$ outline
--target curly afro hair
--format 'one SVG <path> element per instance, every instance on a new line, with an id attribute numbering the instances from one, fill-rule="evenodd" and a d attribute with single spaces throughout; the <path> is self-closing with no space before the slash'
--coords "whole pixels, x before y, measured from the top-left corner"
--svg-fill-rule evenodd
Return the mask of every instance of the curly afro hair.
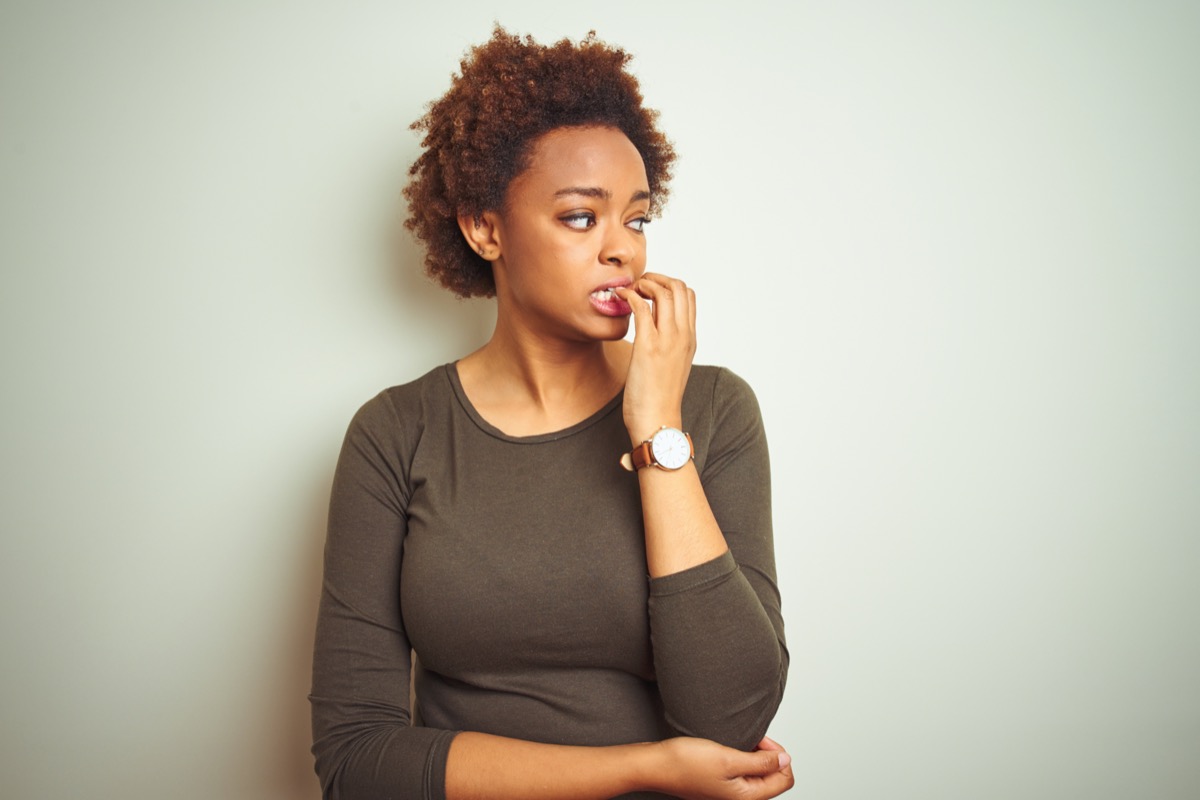
<path id="1" fill-rule="evenodd" d="M 424 132 L 423 151 L 409 171 L 410 183 L 404 190 L 411 214 L 404 224 L 425 245 L 427 274 L 460 297 L 494 296 L 495 285 L 490 263 L 472 251 L 456 223 L 460 213 L 477 217 L 487 210 L 502 210 L 509 182 L 527 168 L 535 140 L 555 128 L 598 125 L 620 129 L 637 148 L 645 164 L 652 200 L 651 213 L 657 213 L 665 201 L 675 154 L 671 144 L 655 126 L 658 112 L 645 108 L 637 80 L 624 68 L 632 56 L 597 39 L 594 30 L 578 46 L 565 38 L 551 46 L 539 45 L 532 37 L 513 36 L 497 25 L 490 40 L 468 51 L 446 94 L 429 105 L 427 113 L 410 127 Z"/>

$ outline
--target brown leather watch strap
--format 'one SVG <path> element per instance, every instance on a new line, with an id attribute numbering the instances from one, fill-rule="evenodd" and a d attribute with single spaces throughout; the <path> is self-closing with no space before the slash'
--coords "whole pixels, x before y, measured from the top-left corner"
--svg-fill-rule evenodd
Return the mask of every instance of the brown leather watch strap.
<path id="1" fill-rule="evenodd" d="M 651 440 L 647 439 L 622 456 L 620 462 L 622 467 L 628 471 L 634 472 L 651 465 L 664 469 L 654 461 L 651 448 Z M 689 433 L 683 432 L 687 440 L 691 459 L 695 454 L 694 445 Z"/>
<path id="2" fill-rule="evenodd" d="M 635 471 L 651 465 L 653 463 L 651 449 L 651 440 L 646 440 L 634 448 L 630 454 L 633 466 Z"/>

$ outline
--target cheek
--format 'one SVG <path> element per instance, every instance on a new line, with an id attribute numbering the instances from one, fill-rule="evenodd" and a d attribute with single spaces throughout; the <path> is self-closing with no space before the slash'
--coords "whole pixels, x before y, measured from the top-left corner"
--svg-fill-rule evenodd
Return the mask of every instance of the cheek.
<path id="1" fill-rule="evenodd" d="M 647 249 L 645 240 L 643 239 L 640 245 L 637 249 L 635 257 L 631 261 L 630 265 L 635 275 L 639 278 L 647 269 Z"/>
<path id="2" fill-rule="evenodd" d="M 543 235 L 522 240 L 515 253 L 522 271 L 532 279 L 542 282 L 566 284 L 577 278 L 581 270 L 594 262 L 596 255 L 594 247 L 586 238 L 575 235 L 547 235 L 543 231 Z"/>
<path id="3" fill-rule="evenodd" d="M 539 220 L 522 220 L 522 224 L 511 229 L 507 249 L 512 257 L 516 258 L 520 263 L 547 262 L 563 257 L 565 252 L 578 244 L 578 237 L 574 237 L 555 223 Z"/>

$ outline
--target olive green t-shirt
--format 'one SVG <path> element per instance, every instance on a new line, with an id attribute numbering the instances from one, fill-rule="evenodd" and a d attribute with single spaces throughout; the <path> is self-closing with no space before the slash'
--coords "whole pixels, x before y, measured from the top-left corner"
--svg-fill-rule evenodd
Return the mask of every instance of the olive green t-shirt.
<path id="1" fill-rule="evenodd" d="M 607 745 L 691 735 L 750 750 L 764 734 L 781 700 L 788 664 L 773 555 L 768 454 L 758 406 L 749 385 L 724 368 L 693 366 L 683 403 L 683 424 L 695 443 L 695 460 L 708 500 L 731 552 L 683 572 L 653 579 L 647 576 L 638 480 L 618 464 L 629 447 L 619 395 L 588 419 L 555 433 L 514 438 L 493 427 L 472 408 L 450 363 L 409 384 L 385 390 L 358 410 L 346 436 L 333 484 L 311 694 L 316 765 L 327 798 L 443 800 L 446 758 L 454 732 L 468 730 L 556 744 Z M 410 678 L 415 682 L 416 707 L 410 708 Z"/>

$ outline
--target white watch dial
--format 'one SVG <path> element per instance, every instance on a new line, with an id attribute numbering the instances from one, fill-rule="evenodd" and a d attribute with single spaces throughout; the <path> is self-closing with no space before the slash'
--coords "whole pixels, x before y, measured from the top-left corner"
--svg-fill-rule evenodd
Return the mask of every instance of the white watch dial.
<path id="1" fill-rule="evenodd" d="M 651 450 L 656 463 L 667 469 L 676 470 L 684 466 L 691 457 L 691 449 L 687 438 L 683 432 L 673 428 L 663 428 L 654 435 L 651 440 Z"/>

